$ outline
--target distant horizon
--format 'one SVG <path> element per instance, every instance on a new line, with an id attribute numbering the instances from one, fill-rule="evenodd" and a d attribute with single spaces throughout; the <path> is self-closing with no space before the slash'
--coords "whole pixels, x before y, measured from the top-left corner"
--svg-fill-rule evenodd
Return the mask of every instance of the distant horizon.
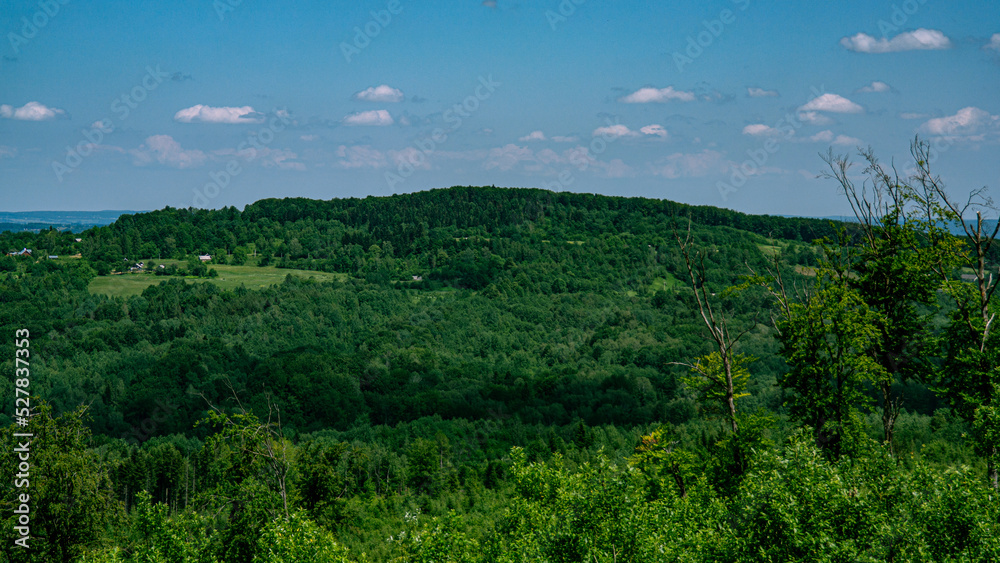
<path id="1" fill-rule="evenodd" d="M 0 216 L 5 215 L 13 215 L 37 213 L 74 213 L 83 214 L 88 213 L 92 214 L 109 213 L 128 213 L 147 212 L 154 211 L 154 209 L 138 210 L 120 209 L 122 210 L 110 209 L 93 210 L 77 209 L 70 210 L 50 209 L 34 209 L 36 210 L 18 211 L 0 211 Z"/>
<path id="2" fill-rule="evenodd" d="M 318 201 L 329 201 L 339 199 L 363 199 L 369 197 L 383 198 L 424 193 L 435 190 L 445 190 L 462 187 L 508 189 L 513 190 L 541 190 L 556 193 L 566 193 L 612 197 L 648 199 L 667 201 L 693 206 L 707 206 L 752 215 L 767 215 L 780 217 L 843 220 L 853 220 L 857 218 L 852 214 L 820 215 L 786 214 L 784 213 L 750 212 L 719 205 L 689 203 L 668 198 L 661 198 L 638 195 L 616 195 L 585 191 L 563 190 L 557 191 L 542 187 L 514 186 L 466 186 L 454 185 L 446 187 L 433 187 L 417 191 L 388 194 L 372 194 L 361 196 L 346 196 L 327 198 L 296 196 L 278 196 L 264 197 L 242 205 L 233 206 L 242 213 L 246 207 L 263 200 L 274 199 L 306 199 Z M 12 211 L 0 210 L 0 224 L 4 215 L 27 215 L 41 213 L 86 214 L 130 214 L 160 211 L 168 207 L 176 209 L 189 209 L 218 210 L 228 206 L 206 208 L 194 207 L 181 207 L 166 204 L 153 209 L 103 209 L 99 210 L 63 209 L 39 209 L 20 211 Z M 995 221 L 1000 217 L 987 217 L 985 221 Z"/>
<path id="3" fill-rule="evenodd" d="M 146 213 L 163 210 L 167 207 L 182 209 L 190 209 L 165 204 L 159 208 L 138 210 L 132 209 L 105 209 L 97 210 L 75 209 L 38 209 L 19 211 L 12 211 L 0 210 L 0 224 L 5 215 L 26 215 L 44 213 L 86 214 L 123 214 Z M 403 195 L 422 193 L 434 190 L 461 187 L 456 185 L 442 188 L 432 188 L 411 192 L 402 192 L 391 194 L 372 194 L 365 196 L 351 196 L 327 198 L 319 198 L 296 196 L 266 197 L 236 207 L 241 213 L 248 206 L 266 199 L 294 199 L 298 198 L 325 201 L 340 199 L 375 197 L 391 197 Z M 582 191 L 566 190 L 556 191 L 541 187 L 537 188 L 524 186 L 470 186 L 474 187 L 494 187 L 498 189 L 505 189 L 546 190 L 555 193 L 567 193 L 613 197 L 651 199 L 669 201 L 686 205 L 702 205 L 700 204 L 691 204 L 667 198 L 659 198 L 643 196 L 613 195 Z M 813 216 L 789 214 L 759 213 L 746 213 L 752 215 L 771 215 L 785 217 L 794 217 L 828 219 L 837 219 L 846 215 Z M 746 212 L 719 205 L 708 206 L 744 213 Z M 207 208 L 192 208 L 194 209 L 217 210 L 227 206 Z"/>
<path id="4" fill-rule="evenodd" d="M 435 190 L 445 190 L 462 187 L 507 189 L 516 190 L 543 190 L 555 193 L 567 193 L 613 197 L 651 199 L 696 206 L 701 204 L 692 204 L 666 198 L 657 198 L 642 196 L 614 195 L 568 190 L 555 191 L 547 188 L 517 187 L 505 186 L 451 186 L 443 188 L 430 188 L 413 192 L 405 192 L 390 194 L 372 194 L 360 197 L 356 196 L 325 198 L 314 198 L 298 196 L 267 197 L 239 206 L 235 206 L 241 213 L 250 205 L 266 199 L 307 199 L 319 201 L 328 201 L 338 199 L 377 197 L 381 198 L 424 193 Z M 179 209 L 190 209 L 167 205 L 155 209 L 133 210 L 72 210 L 44 209 L 25 211 L 0 211 L 0 225 L 18 223 L 3 221 L 5 215 L 26 215 L 52 213 L 85 215 L 86 214 L 117 214 L 115 220 L 122 215 L 127 214 L 148 213 L 162 210 L 168 207 Z M 758 216 L 772 216 L 792 218 L 821 219 L 840 221 L 854 221 L 858 218 L 851 214 L 823 215 L 783 214 L 773 213 L 753 213 L 716 205 L 707 206 Z M 1000 217 L 986 217 L 985 222 L 997 221 Z M 218 210 L 222 207 L 195 209 Z M 33 221 L 30 223 L 44 223 L 44 221 Z"/>

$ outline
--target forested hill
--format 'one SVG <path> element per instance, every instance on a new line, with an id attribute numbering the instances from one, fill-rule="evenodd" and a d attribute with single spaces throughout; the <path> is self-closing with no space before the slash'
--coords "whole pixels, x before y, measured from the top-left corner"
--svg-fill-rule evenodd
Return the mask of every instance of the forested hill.
<path id="1" fill-rule="evenodd" d="M 554 192 L 538 189 L 508 189 L 492 187 L 455 187 L 385 197 L 349 198 L 324 201 L 299 198 L 265 199 L 249 205 L 240 213 L 233 208 L 211 211 L 170 209 L 118 219 L 111 229 L 120 236 L 138 236 L 150 243 L 163 238 L 163 227 L 178 223 L 189 223 L 196 228 L 192 242 L 208 250 L 226 241 L 223 233 L 231 227 L 246 226 L 250 232 L 254 222 L 285 224 L 302 220 L 339 222 L 355 236 L 366 233 L 370 243 L 391 242 L 399 250 L 410 248 L 432 229 L 456 228 L 482 234 L 511 235 L 526 226 L 546 226 L 551 234 L 562 233 L 568 237 L 585 234 L 659 231 L 673 218 L 690 216 L 694 222 L 708 226 L 723 225 L 764 235 L 787 239 L 809 241 L 832 234 L 830 220 L 751 215 L 709 206 L 692 206 L 665 200 Z M 238 242 L 256 242 L 250 236 Z"/>
<path id="2" fill-rule="evenodd" d="M 110 226 L 91 229 L 79 236 L 84 240 L 77 244 L 72 237 L 48 232 L 36 237 L 29 233 L 6 233 L 1 240 L 9 251 L 34 246 L 48 254 L 65 255 L 81 253 L 89 262 L 106 264 L 101 273 L 115 268 L 122 259 L 179 258 L 187 255 L 237 251 L 294 261 L 309 260 L 309 268 L 340 272 L 355 267 L 356 258 L 374 245 L 391 245 L 386 251 L 391 257 L 404 258 L 441 248 L 444 240 L 459 237 L 480 236 L 522 241 L 530 239 L 564 241 L 618 235 L 650 235 L 656 241 L 672 241 L 672 230 L 688 218 L 701 226 L 725 226 L 775 238 L 808 242 L 834 234 L 835 226 L 830 220 L 753 215 L 707 206 L 692 206 L 664 200 L 553 192 L 537 189 L 507 189 L 491 187 L 455 187 L 418 193 L 378 197 L 335 199 L 327 201 L 294 198 L 261 200 L 240 211 L 232 207 L 215 210 L 167 208 L 146 213 L 123 215 Z"/>
<path id="3" fill-rule="evenodd" d="M 492 187 L 453 187 L 409 194 L 359 199 L 342 199 L 325 202 L 300 199 L 262 200 L 246 208 L 243 218 L 252 220 L 265 218 L 284 222 L 305 218 L 337 220 L 355 229 L 368 224 L 374 235 L 386 238 L 400 237 L 400 226 L 426 223 L 428 228 L 481 228 L 487 232 L 501 234 L 528 223 L 538 223 L 547 218 L 559 223 L 565 231 L 592 234 L 601 232 L 616 233 L 648 229 L 650 222 L 662 222 L 667 217 L 689 216 L 697 223 L 708 226 L 724 225 L 765 235 L 809 241 L 831 233 L 829 220 L 750 215 L 710 206 L 693 206 L 665 200 L 617 197 L 592 194 L 559 193 L 538 189 L 508 189 Z"/>

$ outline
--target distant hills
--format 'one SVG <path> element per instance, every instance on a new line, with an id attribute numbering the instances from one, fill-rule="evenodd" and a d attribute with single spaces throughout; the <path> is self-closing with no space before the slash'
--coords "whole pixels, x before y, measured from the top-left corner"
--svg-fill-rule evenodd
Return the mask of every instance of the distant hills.
<path id="1" fill-rule="evenodd" d="M 810 217 L 794 215 L 781 215 L 784 217 L 788 217 L 792 218 L 796 217 L 815 218 L 828 220 L 847 223 L 857 223 L 858 219 L 854 216 L 841 215 L 837 216 Z M 985 219 L 983 222 L 983 227 L 987 234 L 991 233 L 996 226 L 998 221 L 997 219 Z M 960 225 L 956 223 L 948 230 L 954 235 L 965 235 L 964 229 Z M 971 227 L 975 227 L 975 221 L 965 221 Z"/>
<path id="2" fill-rule="evenodd" d="M 8 231 L 17 232 L 27 231 L 37 233 L 52 226 L 61 231 L 82 232 L 91 227 L 108 225 L 114 223 L 121 215 L 143 213 L 148 211 L 124 210 L 102 210 L 100 211 L 39 211 L 17 212 L 0 212 L 0 232 Z M 844 215 L 834 216 L 812 217 L 797 215 L 777 215 L 781 217 L 803 219 L 818 219 L 851 223 L 858 221 L 855 217 Z M 984 227 L 991 231 L 996 227 L 997 219 L 989 219 L 984 221 Z M 964 234 L 962 228 L 955 224 L 951 230 L 952 234 L 959 235 Z"/>
<path id="3" fill-rule="evenodd" d="M 17 212 L 0 212 L 0 232 L 7 231 L 19 232 L 24 231 L 38 232 L 53 226 L 58 230 L 68 230 L 74 232 L 81 232 L 91 227 L 111 224 L 123 214 L 132 214 L 138 212 L 130 210 L 103 210 L 101 211 L 39 211 Z"/>

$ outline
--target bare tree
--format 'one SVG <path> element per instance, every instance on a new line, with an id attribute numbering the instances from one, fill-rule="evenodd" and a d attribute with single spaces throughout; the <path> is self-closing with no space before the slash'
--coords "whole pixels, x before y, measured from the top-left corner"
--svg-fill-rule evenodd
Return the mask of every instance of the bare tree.
<path id="1" fill-rule="evenodd" d="M 947 342 L 948 358 L 939 380 L 946 389 L 946 396 L 963 417 L 970 421 L 985 418 L 976 416 L 996 407 L 1000 378 L 996 373 L 1000 358 L 992 329 L 997 314 L 991 305 L 999 283 L 994 274 L 1000 272 L 990 261 L 991 251 L 1000 229 L 1000 220 L 990 229 L 985 214 L 996 215 L 998 210 L 984 187 L 974 190 L 962 201 L 948 194 L 940 177 L 931 173 L 930 164 L 934 155 L 929 143 L 915 139 L 911 146 L 911 152 L 917 167 L 912 179 L 921 187 L 921 201 L 932 235 L 946 241 L 948 226 L 960 226 L 963 236 L 960 241 L 942 244 L 949 251 L 935 257 L 934 267 L 947 292 L 955 302 L 957 315 Z M 978 449 L 986 457 L 988 477 L 995 489 L 1000 487 L 997 464 L 1000 453 L 997 442 L 988 438 L 997 429 L 984 429 L 978 439 Z M 971 269 L 975 288 L 970 292 L 965 281 L 953 279 L 956 266 Z M 974 221 L 966 220 L 974 214 Z"/>
<path id="2" fill-rule="evenodd" d="M 743 366 L 747 360 L 735 352 L 735 348 L 741 338 L 756 326 L 756 318 L 744 329 L 734 333 L 730 330 L 729 321 L 724 313 L 716 311 L 709 298 L 712 294 L 709 290 L 706 283 L 705 254 L 694 250 L 691 232 L 691 222 L 689 218 L 686 236 L 682 239 L 679 233 L 674 233 L 685 264 L 701 318 L 709 332 L 716 349 L 716 353 L 691 363 L 675 362 L 675 364 L 687 367 L 706 384 L 707 390 L 718 396 L 723 404 L 733 435 L 739 432 L 735 402 L 746 381 L 748 374 Z"/>
<path id="3" fill-rule="evenodd" d="M 859 290 L 868 304 L 884 318 L 878 344 L 872 346 L 871 353 L 889 376 L 875 383 L 882 394 L 882 422 L 885 439 L 891 455 L 895 456 L 894 443 L 894 426 L 901 408 L 902 398 L 892 393 L 893 382 L 911 377 L 923 377 L 931 367 L 924 359 L 928 354 L 929 333 L 916 308 L 915 303 L 927 305 L 933 303 L 936 285 L 930 277 L 932 261 L 926 260 L 929 239 L 919 232 L 920 222 L 912 220 L 911 215 L 921 216 L 920 196 L 894 166 L 885 168 L 870 147 L 858 151 L 865 164 L 862 184 L 858 187 L 850 173 L 852 164 L 847 156 L 833 154 L 832 149 L 823 159 L 830 170 L 820 175 L 838 182 L 857 220 L 855 232 L 860 235 L 860 244 L 850 266 L 852 270 L 851 285 Z"/>
<path id="4" fill-rule="evenodd" d="M 220 443 L 228 443 L 242 454 L 248 456 L 253 463 L 260 463 L 265 473 L 277 490 L 282 500 L 285 518 L 289 518 L 288 505 L 288 491 L 287 482 L 291 464 L 289 453 L 290 447 L 283 437 L 280 414 L 280 409 L 272 403 L 269 396 L 267 402 L 268 410 L 266 418 L 263 422 L 253 413 L 244 407 L 234 389 L 229 385 L 238 407 L 236 413 L 230 414 L 211 404 L 203 394 L 198 393 L 210 407 L 209 421 L 222 427 L 217 437 Z"/>

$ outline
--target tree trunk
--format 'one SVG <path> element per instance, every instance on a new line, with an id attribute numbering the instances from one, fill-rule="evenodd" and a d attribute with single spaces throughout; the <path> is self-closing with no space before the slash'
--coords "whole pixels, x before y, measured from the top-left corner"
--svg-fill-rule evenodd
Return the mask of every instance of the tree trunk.
<path id="1" fill-rule="evenodd" d="M 1000 489 L 1000 476 L 998 476 L 998 468 L 996 462 L 998 451 L 997 447 L 993 445 L 991 454 L 988 459 L 987 468 L 989 479 L 994 489 Z"/>
<path id="2" fill-rule="evenodd" d="M 679 470 L 678 464 L 675 462 L 671 467 L 671 472 L 679 489 L 680 498 L 686 498 L 687 494 L 686 488 L 682 477 Z"/>
<path id="3" fill-rule="evenodd" d="M 729 416 L 731 424 L 731 428 L 734 435 L 738 433 L 738 425 L 736 417 L 736 410 L 734 396 L 734 389 L 732 372 L 732 368 L 728 354 L 724 358 L 725 373 L 726 379 L 726 402 L 729 412 Z"/>
<path id="4" fill-rule="evenodd" d="M 900 407 L 898 398 L 894 400 L 891 396 L 891 382 L 882 382 L 883 407 L 882 420 L 885 440 L 888 445 L 890 457 L 896 458 L 896 453 L 894 447 L 894 425 L 899 413 Z"/>
<path id="5" fill-rule="evenodd" d="M 283 504 L 283 508 L 286 521 L 289 519 L 288 504 L 286 487 L 285 483 L 285 479 L 283 476 L 280 480 L 280 488 L 281 496 Z"/>

